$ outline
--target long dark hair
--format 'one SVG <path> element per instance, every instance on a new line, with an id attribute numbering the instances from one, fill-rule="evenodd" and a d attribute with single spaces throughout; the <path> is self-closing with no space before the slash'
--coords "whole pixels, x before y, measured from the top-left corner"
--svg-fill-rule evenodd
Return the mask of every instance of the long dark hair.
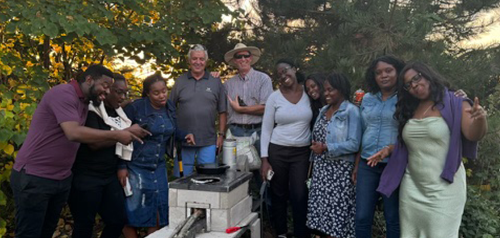
<path id="1" fill-rule="evenodd" d="M 160 81 L 166 83 L 165 79 L 159 74 L 157 73 L 154 74 L 149 76 L 144 79 L 143 84 L 142 98 L 148 97 L 147 96 L 148 93 L 149 95 L 151 85 L 152 85 L 155 83 Z"/>
<path id="2" fill-rule="evenodd" d="M 299 70 L 299 66 L 298 65 L 294 60 L 288 59 L 283 58 L 283 59 L 278 60 L 275 65 L 276 66 L 282 63 L 287 64 L 292 68 L 295 68 L 296 70 L 296 74 L 295 72 L 296 79 L 299 84 L 302 84 L 305 80 L 305 75 Z"/>
<path id="3" fill-rule="evenodd" d="M 317 109 L 319 109 L 326 104 L 324 97 L 324 88 L 323 84 L 326 79 L 327 75 L 323 73 L 314 73 L 307 76 L 305 81 L 304 82 L 304 87 L 305 87 L 307 80 L 311 80 L 318 86 L 320 95 L 319 99 L 315 100 L 311 97 L 308 95 L 310 99 L 312 108 L 314 104 Z"/>
<path id="4" fill-rule="evenodd" d="M 398 101 L 396 105 L 396 110 L 393 118 L 398 121 L 399 125 L 398 130 L 398 137 L 402 142 L 402 131 L 408 120 L 412 118 L 419 104 L 420 100 L 412 96 L 408 91 L 403 88 L 404 82 L 404 77 L 407 71 L 411 69 L 421 74 L 422 80 L 428 80 L 430 87 L 430 98 L 434 103 L 433 107 L 442 104 L 444 89 L 449 87 L 449 84 L 444 77 L 427 65 L 419 61 L 415 62 L 411 62 L 405 66 L 399 75 L 398 80 Z"/>
<path id="5" fill-rule="evenodd" d="M 368 90 L 371 94 L 375 94 L 379 92 L 380 91 L 380 87 L 378 85 L 376 81 L 376 67 L 379 62 L 383 62 L 392 65 L 396 70 L 396 75 L 397 77 L 405 66 L 405 62 L 402 60 L 394 56 L 390 55 L 385 55 L 379 57 L 372 61 L 370 65 L 367 69 L 365 73 L 365 82 L 367 86 Z"/>
<path id="6" fill-rule="evenodd" d="M 305 81 L 304 82 L 304 87 L 305 89 L 306 82 L 309 80 L 313 81 L 317 86 L 319 90 L 319 98 L 316 100 L 307 94 L 308 96 L 310 100 L 310 105 L 312 110 L 313 116 L 311 122 L 311 129 L 312 129 L 319 113 L 320 109 L 325 105 L 326 105 L 324 94 L 324 84 L 327 75 L 323 73 L 314 73 L 307 76 Z M 306 93 L 307 93 L 307 89 L 306 88 Z"/>

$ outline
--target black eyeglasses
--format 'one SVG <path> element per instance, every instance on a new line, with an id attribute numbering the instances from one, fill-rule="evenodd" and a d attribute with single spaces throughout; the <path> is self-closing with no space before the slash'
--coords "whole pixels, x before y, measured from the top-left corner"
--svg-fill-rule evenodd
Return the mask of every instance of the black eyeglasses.
<path id="1" fill-rule="evenodd" d="M 249 58 L 251 57 L 251 54 L 241 54 L 239 55 L 234 55 L 235 60 L 236 59 Z"/>
<path id="2" fill-rule="evenodd" d="M 404 84 L 403 87 L 404 90 L 409 91 L 413 85 L 417 83 L 421 80 L 422 76 L 421 73 L 419 73 L 417 74 L 410 79 L 410 81 Z"/>

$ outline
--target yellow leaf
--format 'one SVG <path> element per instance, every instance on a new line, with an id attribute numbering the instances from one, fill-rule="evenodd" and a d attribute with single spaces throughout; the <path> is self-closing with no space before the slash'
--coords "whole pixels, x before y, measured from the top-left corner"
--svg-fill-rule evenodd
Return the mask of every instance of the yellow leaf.
<path id="1" fill-rule="evenodd" d="M 20 103 L 20 108 L 21 110 L 25 110 L 26 108 L 27 107 L 31 104 L 27 103 Z"/>
<path id="2" fill-rule="evenodd" d="M 62 48 L 61 47 L 57 45 L 58 46 L 53 46 L 55 52 L 57 53 L 61 53 L 62 52 Z"/>
<path id="3" fill-rule="evenodd" d="M 6 109 L 10 111 L 12 111 L 14 107 L 14 105 L 10 104 L 12 105 L 7 105 Z"/>
<path id="4" fill-rule="evenodd" d="M 4 148 L 4 152 L 9 155 L 13 155 L 12 154 L 14 151 L 14 146 L 10 144 L 9 144 Z"/>
<path id="5" fill-rule="evenodd" d="M 2 68 L 2 69 L 5 73 L 6 75 L 10 75 L 12 72 L 12 68 L 7 65 L 3 65 Z"/>
<path id="6" fill-rule="evenodd" d="M 31 61 L 27 61 L 26 66 L 27 67 L 32 67 L 34 65 Z"/>
<path id="7" fill-rule="evenodd" d="M 484 191 L 491 191 L 491 187 L 490 184 L 485 184 L 487 185 L 480 185 L 480 189 Z"/>
<path id="8" fill-rule="evenodd" d="M 19 82 L 15 80 L 9 79 L 9 86 L 12 87 L 16 86 Z"/>

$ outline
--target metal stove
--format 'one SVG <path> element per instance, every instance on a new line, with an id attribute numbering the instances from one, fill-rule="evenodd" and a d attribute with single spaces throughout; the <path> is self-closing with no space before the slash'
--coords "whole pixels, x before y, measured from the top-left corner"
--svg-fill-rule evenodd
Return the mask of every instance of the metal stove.
<path id="1" fill-rule="evenodd" d="M 151 235 L 152 238 L 159 237 L 181 237 L 172 235 L 174 233 L 178 234 L 180 227 L 194 219 L 198 220 L 197 224 L 192 224 L 186 229 L 195 230 L 196 235 L 182 236 L 183 237 L 239 237 L 225 233 L 227 228 L 238 226 L 249 225 L 252 238 L 260 237 L 260 221 L 256 213 L 252 213 L 252 199 L 248 192 L 248 187 L 252 174 L 248 172 L 240 172 L 232 170 L 227 170 L 224 174 L 218 175 L 204 175 L 195 173 L 190 176 L 178 179 L 169 183 L 169 226 Z M 159 236 L 153 236 L 157 233 L 164 235 Z M 198 215 L 204 218 L 199 220 Z"/>

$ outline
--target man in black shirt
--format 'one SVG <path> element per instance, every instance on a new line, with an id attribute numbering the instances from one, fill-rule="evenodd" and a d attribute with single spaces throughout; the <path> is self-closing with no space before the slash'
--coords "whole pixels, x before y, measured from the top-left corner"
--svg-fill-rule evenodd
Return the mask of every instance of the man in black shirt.
<path id="1" fill-rule="evenodd" d="M 103 238 L 118 238 L 126 221 L 125 207 L 124 202 L 124 191 L 117 177 L 117 166 L 119 158 L 116 147 L 124 146 L 111 141 L 107 143 L 93 144 L 81 144 L 77 154 L 75 162 L 72 169 L 74 175 L 72 185 L 69 201 L 70 208 L 75 223 L 72 237 L 77 238 L 88 238 L 92 237 L 93 227 L 95 223 L 95 217 L 98 212 L 105 224 L 104 229 L 100 237 Z M 87 127 L 104 130 L 110 130 L 111 126 L 107 124 L 119 125 L 125 123 L 122 118 L 116 111 L 121 110 L 120 105 L 126 98 L 128 90 L 125 78 L 121 75 L 115 73 L 115 81 L 111 88 L 110 92 L 104 101 L 104 107 L 95 107 L 98 109 L 89 110 L 88 116 L 86 122 Z M 105 113 L 99 111 L 99 108 Z M 103 117 L 108 121 L 106 123 Z"/>

